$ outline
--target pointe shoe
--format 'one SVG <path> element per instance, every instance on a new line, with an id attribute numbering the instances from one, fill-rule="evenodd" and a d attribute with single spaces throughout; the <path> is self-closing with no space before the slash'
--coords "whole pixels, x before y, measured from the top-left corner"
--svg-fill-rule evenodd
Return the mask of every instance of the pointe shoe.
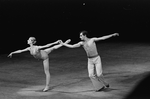
<path id="1" fill-rule="evenodd" d="M 48 87 L 47 87 L 43 89 L 43 92 L 46 92 L 51 89 Z"/>

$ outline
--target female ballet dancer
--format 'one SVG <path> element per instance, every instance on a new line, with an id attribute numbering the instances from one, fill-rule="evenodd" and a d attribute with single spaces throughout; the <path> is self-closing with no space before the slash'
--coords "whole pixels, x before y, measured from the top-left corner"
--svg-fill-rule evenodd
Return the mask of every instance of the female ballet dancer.
<path id="1" fill-rule="evenodd" d="M 64 45 L 60 44 L 62 41 L 60 40 L 57 41 L 43 46 L 40 46 L 34 45 L 36 42 L 36 38 L 34 37 L 30 37 L 27 41 L 27 43 L 31 46 L 21 50 L 19 50 L 12 52 L 8 55 L 8 57 L 12 57 L 13 54 L 19 53 L 27 51 L 30 51 L 30 54 L 34 56 L 36 58 L 41 59 L 43 60 L 44 70 L 44 71 L 46 75 L 46 85 L 44 89 L 43 88 L 43 92 L 45 92 L 49 90 L 50 86 L 50 79 L 49 64 L 49 58 L 48 54 L 55 49 L 57 49 L 61 47 L 62 46 Z M 70 42 L 70 39 L 65 42 L 66 44 Z M 55 44 L 57 44 L 58 42 L 59 44 L 52 47 L 49 46 L 51 46 Z M 50 47 L 51 48 L 46 48 L 49 47 Z M 42 49 L 45 48 L 47 49 Z"/>

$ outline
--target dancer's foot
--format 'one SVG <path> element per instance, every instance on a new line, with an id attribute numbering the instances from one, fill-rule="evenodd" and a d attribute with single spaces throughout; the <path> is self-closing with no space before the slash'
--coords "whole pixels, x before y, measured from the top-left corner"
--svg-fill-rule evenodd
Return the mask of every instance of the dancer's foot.
<path id="1" fill-rule="evenodd" d="M 106 88 L 109 88 L 111 86 L 108 84 L 107 83 Z"/>
<path id="2" fill-rule="evenodd" d="M 50 90 L 49 86 L 46 86 L 43 90 L 43 92 L 48 92 L 46 91 Z"/>
<path id="3" fill-rule="evenodd" d="M 99 92 L 104 90 L 105 89 L 104 85 L 101 89 L 96 90 L 96 92 Z"/>

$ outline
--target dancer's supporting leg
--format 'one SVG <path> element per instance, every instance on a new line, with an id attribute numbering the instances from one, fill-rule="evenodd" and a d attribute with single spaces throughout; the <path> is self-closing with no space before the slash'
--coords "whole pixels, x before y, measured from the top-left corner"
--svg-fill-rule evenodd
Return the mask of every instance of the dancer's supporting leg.
<path id="1" fill-rule="evenodd" d="M 98 56 L 98 57 L 95 64 L 96 74 L 99 81 L 103 83 L 104 87 L 109 87 L 109 85 L 104 79 L 104 77 L 102 71 L 102 65 L 100 56 Z"/>
<path id="2" fill-rule="evenodd" d="M 91 80 L 96 91 L 100 91 L 105 88 L 109 86 L 108 85 L 104 80 L 102 73 L 102 67 L 101 63 L 100 56 L 94 58 L 88 59 L 88 68 L 89 76 Z"/>
<path id="3" fill-rule="evenodd" d="M 49 58 L 48 58 L 44 60 L 43 63 L 44 67 L 44 71 L 46 75 L 46 85 L 43 91 L 44 91 L 44 92 L 49 90 L 50 84 L 50 78 L 49 65 Z M 44 50 L 47 54 L 51 53 L 51 51 L 54 51 L 52 50 L 57 49 L 63 46 L 60 41 L 60 44 L 54 46 L 50 48 L 48 48 Z M 70 39 L 65 42 L 65 43 L 69 43 L 70 41 Z"/>
<path id="4" fill-rule="evenodd" d="M 95 65 L 93 59 L 89 59 L 88 57 L 88 69 L 89 77 L 91 80 L 95 90 L 100 90 L 98 89 L 102 88 L 103 84 L 99 81 L 95 72 Z"/>
<path id="5" fill-rule="evenodd" d="M 49 58 L 48 58 L 43 61 L 45 76 L 46 74 L 46 85 L 43 91 L 47 91 L 49 89 L 50 85 L 50 78 L 49 65 Z"/>

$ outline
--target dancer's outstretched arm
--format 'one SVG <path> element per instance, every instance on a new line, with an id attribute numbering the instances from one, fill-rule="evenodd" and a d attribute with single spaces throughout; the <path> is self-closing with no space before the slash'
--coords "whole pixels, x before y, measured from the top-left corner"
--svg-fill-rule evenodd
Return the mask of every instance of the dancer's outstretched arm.
<path id="1" fill-rule="evenodd" d="M 47 44 L 43 46 L 37 46 L 41 49 L 44 48 L 49 47 L 60 42 L 62 40 L 58 40 L 52 43 Z"/>
<path id="2" fill-rule="evenodd" d="M 8 57 L 12 57 L 12 54 L 23 53 L 21 52 L 29 51 L 29 47 L 26 48 L 21 50 L 18 50 L 10 53 L 8 56 Z"/>
<path id="3" fill-rule="evenodd" d="M 63 42 L 60 40 L 59 42 L 60 44 L 53 46 L 52 49 L 57 49 L 61 47 L 62 45 L 63 47 Z M 69 39 L 67 40 L 66 40 L 64 44 L 68 44 L 71 40 Z"/>
<path id="4" fill-rule="evenodd" d="M 61 44 L 69 48 L 76 48 L 81 46 L 82 44 L 82 42 L 78 42 L 80 43 L 73 44 L 73 45 L 65 43 L 63 43 Z"/>
<path id="5" fill-rule="evenodd" d="M 117 33 L 113 33 L 115 34 L 108 35 L 101 37 L 95 38 L 97 37 L 93 38 L 94 40 L 95 41 L 104 40 L 114 36 L 119 36 L 119 34 Z"/>
<path id="6" fill-rule="evenodd" d="M 54 46 L 46 49 L 45 48 L 46 52 L 50 53 L 50 52 L 63 46 L 61 39 L 59 42 L 60 44 Z M 65 44 L 70 42 L 70 39 L 66 41 Z"/>

